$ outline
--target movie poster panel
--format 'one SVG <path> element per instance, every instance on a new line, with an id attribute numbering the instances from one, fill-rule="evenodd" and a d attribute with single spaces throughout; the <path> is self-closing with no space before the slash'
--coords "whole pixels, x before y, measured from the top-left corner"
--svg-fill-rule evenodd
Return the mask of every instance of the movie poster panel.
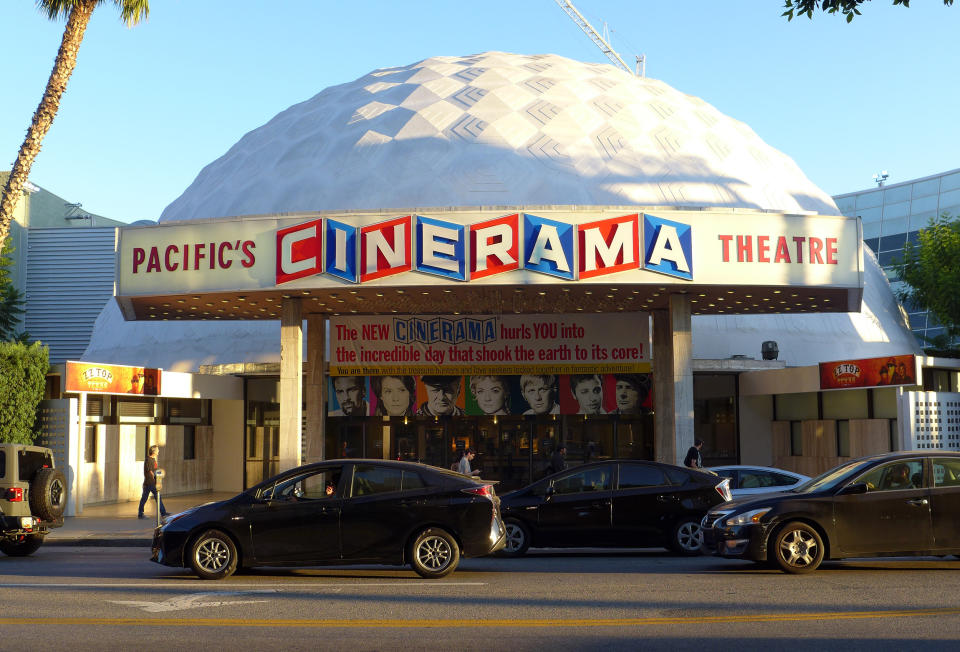
<path id="1" fill-rule="evenodd" d="M 510 375 L 475 375 L 466 377 L 467 390 L 465 405 L 466 414 L 482 416 L 506 415 L 515 414 L 520 405 L 521 400 L 519 396 L 513 396 L 512 388 L 514 384 Z"/>
<path id="2" fill-rule="evenodd" d="M 561 414 L 561 407 L 559 401 L 559 376 L 552 374 L 525 374 L 514 377 L 514 393 L 519 393 L 521 399 L 520 403 L 523 415 Z"/>
<path id="3" fill-rule="evenodd" d="M 820 377 L 820 386 L 822 390 L 868 387 L 897 386 L 909 386 L 919 384 L 916 368 L 916 358 L 912 355 L 899 355 L 889 357 L 828 362 L 819 363 Z"/>
<path id="4" fill-rule="evenodd" d="M 418 378 L 417 393 L 420 402 L 416 414 L 420 416 L 434 417 L 445 416 L 460 416 L 465 414 L 464 377 L 459 375 L 423 375 Z"/>
<path id="5" fill-rule="evenodd" d="M 339 376 L 330 378 L 328 393 L 328 416 L 336 417 L 349 416 L 367 416 L 372 415 L 369 398 L 370 394 L 368 378 L 364 376 Z"/>
<path id="6" fill-rule="evenodd" d="M 340 376 L 331 379 L 329 394 L 329 416 L 457 416 L 461 415 L 488 416 L 554 414 L 552 415 L 647 414 L 653 411 L 652 375 L 644 373 L 623 373 L 619 374 L 581 374 L 577 375 L 533 374 L 511 375 L 480 374 L 471 376 L 435 375 Z"/>
<path id="7" fill-rule="evenodd" d="M 373 414 L 379 416 L 413 416 L 417 410 L 417 386 L 416 377 L 411 375 L 370 376 L 370 401 Z"/>

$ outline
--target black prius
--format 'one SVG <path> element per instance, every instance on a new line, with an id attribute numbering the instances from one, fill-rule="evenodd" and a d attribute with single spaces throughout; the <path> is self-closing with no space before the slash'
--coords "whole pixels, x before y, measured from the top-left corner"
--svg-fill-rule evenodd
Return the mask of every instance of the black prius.
<path id="1" fill-rule="evenodd" d="M 844 463 L 790 491 L 741 499 L 712 509 L 703 520 L 705 549 L 721 556 L 773 563 L 787 573 L 806 573 L 814 570 L 826 559 L 891 556 L 937 556 L 960 555 L 960 453 L 941 451 L 912 451 L 871 456 Z"/>
<path id="2" fill-rule="evenodd" d="M 501 496 L 504 521 L 507 529 L 507 543 L 502 552 L 506 556 L 522 555 L 531 547 L 665 547 L 685 555 L 700 554 L 701 541 L 700 528 L 702 518 L 710 508 L 731 499 L 728 479 L 709 473 L 657 462 L 633 460 L 606 460 L 586 464 L 549 476 L 525 488 Z"/>
<path id="3" fill-rule="evenodd" d="M 282 565 L 308 566 L 342 564 L 408 564 L 423 578 L 441 578 L 453 572 L 462 556 L 483 556 L 499 550 L 505 544 L 505 529 L 500 515 L 499 500 L 492 484 L 450 471 L 416 463 L 380 460 L 338 460 L 302 466 L 281 474 L 224 501 L 206 504 L 172 516 L 153 534 L 152 561 L 169 566 L 190 568 L 202 579 L 221 579 L 229 576 L 239 567 Z"/>

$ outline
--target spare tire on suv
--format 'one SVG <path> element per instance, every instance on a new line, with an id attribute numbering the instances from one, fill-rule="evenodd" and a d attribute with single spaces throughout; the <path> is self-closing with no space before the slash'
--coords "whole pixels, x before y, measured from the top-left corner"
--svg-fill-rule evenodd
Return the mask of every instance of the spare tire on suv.
<path id="1" fill-rule="evenodd" d="M 39 548 L 51 528 L 62 526 L 67 496 L 67 485 L 64 473 L 55 467 L 53 453 L 49 448 L 13 443 L 0 443 L 0 551 L 11 556 L 23 556 L 31 554 Z"/>
<path id="2" fill-rule="evenodd" d="M 35 474 L 30 483 L 29 503 L 33 514 L 45 521 L 56 521 L 63 517 L 66 499 L 66 478 L 61 470 L 54 468 L 41 468 Z"/>

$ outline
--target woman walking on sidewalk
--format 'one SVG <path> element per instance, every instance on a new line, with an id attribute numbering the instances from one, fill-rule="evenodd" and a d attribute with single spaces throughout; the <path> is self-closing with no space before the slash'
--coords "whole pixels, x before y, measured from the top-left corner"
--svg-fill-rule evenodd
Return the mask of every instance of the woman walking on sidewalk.
<path id="1" fill-rule="evenodd" d="M 161 516 L 165 517 L 168 515 L 157 489 L 157 483 L 156 472 L 158 468 L 158 462 L 157 460 L 159 449 L 158 445 L 151 445 L 149 449 L 148 456 L 144 461 L 144 466 L 143 468 L 144 476 L 142 496 L 139 504 L 138 513 L 138 518 L 141 519 L 145 518 L 144 509 L 148 497 L 151 492 L 158 504 Z"/>

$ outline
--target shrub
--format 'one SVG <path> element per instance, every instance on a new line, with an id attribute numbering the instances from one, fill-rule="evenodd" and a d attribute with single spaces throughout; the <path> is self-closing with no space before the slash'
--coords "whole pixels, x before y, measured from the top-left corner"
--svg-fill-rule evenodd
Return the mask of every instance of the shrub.
<path id="1" fill-rule="evenodd" d="M 45 377 L 49 367 L 48 348 L 39 343 L 28 345 L 18 342 L 0 342 L 0 442 L 32 443 L 34 439 L 33 427 L 39 403 L 44 397 Z"/>

